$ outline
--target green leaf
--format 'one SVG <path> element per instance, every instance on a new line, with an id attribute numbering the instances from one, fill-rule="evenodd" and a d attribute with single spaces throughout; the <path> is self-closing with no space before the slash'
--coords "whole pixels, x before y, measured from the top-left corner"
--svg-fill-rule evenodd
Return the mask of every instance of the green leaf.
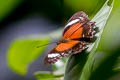
<path id="1" fill-rule="evenodd" d="M 119 15 L 120 11 L 120 1 L 118 0 L 114 0 L 114 4 L 113 9 L 109 18 L 106 25 L 105 26 L 104 33 L 103 31 L 102 36 L 98 47 L 96 53 L 91 52 L 88 58 L 88 60 L 83 70 L 82 77 L 79 79 L 84 80 L 106 80 L 112 75 L 113 75 L 112 71 L 113 65 L 114 67 L 116 61 L 120 55 L 119 56 L 120 50 L 120 30 L 119 32 L 120 28 L 120 23 L 119 21 L 120 17 L 120 13 Z M 108 4 L 111 6 L 113 5 Z"/>
<path id="2" fill-rule="evenodd" d="M 50 72 L 44 72 L 40 71 L 38 72 L 37 72 L 34 74 L 37 79 L 38 80 L 60 80 L 60 78 L 61 78 L 65 75 L 61 74 L 54 74 Z"/>
<path id="3" fill-rule="evenodd" d="M 116 72 L 120 72 L 120 57 L 118 57 L 116 61 L 114 66 L 113 67 L 113 71 Z"/>
<path id="4" fill-rule="evenodd" d="M 79 76 L 80 78 L 81 72 L 87 59 L 87 55 L 89 54 L 83 54 L 86 52 L 82 52 L 82 53 L 70 56 L 69 60 L 68 60 L 65 72 L 65 76 L 64 79 L 67 80 L 78 80 Z"/>
<path id="5" fill-rule="evenodd" d="M 49 42 L 51 40 L 48 38 L 43 38 L 41 39 L 30 39 L 20 40 L 16 40 L 15 43 L 14 41 L 10 47 L 9 51 L 8 52 L 8 63 L 10 67 L 11 68 L 16 72 L 23 75 L 26 74 L 28 66 L 28 64 L 29 64 L 39 56 L 40 56 L 43 51 L 46 47 L 47 46 L 38 47 L 45 44 Z"/>
<path id="6" fill-rule="evenodd" d="M 91 53 L 88 52 L 87 51 L 81 53 L 76 55 L 72 55 L 69 60 L 67 64 L 65 76 L 65 80 L 79 80 L 80 77 L 80 80 L 89 80 L 91 73 L 92 75 L 91 71 L 90 71 L 93 66 L 94 59 L 93 57 L 99 43 L 100 39 L 102 33 L 107 20 L 111 11 L 112 7 L 112 4 L 110 7 L 108 4 L 108 0 L 101 9 L 95 16 L 92 20 L 93 21 L 97 22 L 96 23 L 96 27 L 98 27 L 100 31 L 101 32 L 99 32 L 95 35 L 98 37 L 95 43 L 91 44 L 88 49 L 88 51 L 91 51 Z M 88 56 L 88 53 L 91 55 Z M 87 56 L 88 58 L 88 59 L 87 61 Z M 92 48 L 92 52 L 91 50 Z"/>

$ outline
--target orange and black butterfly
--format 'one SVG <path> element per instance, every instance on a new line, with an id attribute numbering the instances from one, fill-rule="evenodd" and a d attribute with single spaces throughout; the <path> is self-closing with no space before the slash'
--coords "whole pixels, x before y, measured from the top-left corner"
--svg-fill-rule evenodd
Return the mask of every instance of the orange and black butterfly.
<path id="1" fill-rule="evenodd" d="M 68 21 L 65 27 L 63 32 L 62 39 L 59 41 L 58 42 L 57 46 L 51 50 L 45 58 L 44 62 L 46 63 L 44 64 L 51 64 L 56 62 L 61 58 L 69 55 L 70 54 L 75 54 L 79 53 L 89 47 L 85 46 L 87 45 L 91 42 L 90 41 L 94 36 L 96 31 L 95 30 L 95 22 L 91 22 L 88 18 L 88 15 L 82 11 L 79 12 L 75 13 Z"/>

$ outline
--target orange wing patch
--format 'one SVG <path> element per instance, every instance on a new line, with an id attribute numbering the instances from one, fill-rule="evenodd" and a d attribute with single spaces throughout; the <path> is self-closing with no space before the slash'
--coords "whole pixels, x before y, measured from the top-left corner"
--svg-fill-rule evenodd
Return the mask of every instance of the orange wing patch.
<path id="1" fill-rule="evenodd" d="M 82 37 L 83 29 L 83 27 L 80 27 L 78 30 L 73 33 L 70 37 L 70 39 L 77 39 Z"/>
<path id="2" fill-rule="evenodd" d="M 71 48 L 77 44 L 79 43 L 79 41 L 75 41 L 71 40 L 65 43 L 60 43 L 56 48 L 57 51 L 63 51 L 67 50 Z"/>
<path id="3" fill-rule="evenodd" d="M 78 23 L 74 24 L 67 30 L 63 36 L 63 41 L 64 39 L 68 39 L 68 38 L 70 39 L 73 38 L 71 39 L 76 38 L 80 38 L 82 35 L 83 28 L 81 27 L 82 25 L 79 21 Z"/>

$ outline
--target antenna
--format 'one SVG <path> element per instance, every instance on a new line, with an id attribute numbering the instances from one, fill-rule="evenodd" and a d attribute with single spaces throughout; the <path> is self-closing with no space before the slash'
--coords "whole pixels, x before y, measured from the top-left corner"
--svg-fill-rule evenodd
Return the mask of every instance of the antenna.
<path id="1" fill-rule="evenodd" d="M 38 48 L 51 44 L 56 43 L 58 42 L 53 42 L 49 43 L 37 46 L 36 48 Z"/>

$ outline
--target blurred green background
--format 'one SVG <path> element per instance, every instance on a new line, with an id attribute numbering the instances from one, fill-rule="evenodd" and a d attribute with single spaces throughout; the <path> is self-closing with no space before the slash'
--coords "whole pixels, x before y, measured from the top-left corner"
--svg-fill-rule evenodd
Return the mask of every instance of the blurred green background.
<path id="1" fill-rule="evenodd" d="M 35 78 L 33 76 L 33 72 L 40 70 L 42 70 L 47 71 L 47 70 L 51 71 L 51 67 L 45 67 L 42 62 L 43 60 L 44 55 L 43 55 L 37 59 L 34 63 L 31 63 L 35 66 L 30 66 L 31 68 L 27 74 L 26 76 L 21 76 L 16 73 L 9 67 L 8 66 L 8 60 L 6 56 L 8 55 L 7 53 L 9 48 L 11 44 L 16 38 L 30 36 L 36 34 L 43 34 L 47 32 L 50 32 L 57 29 L 63 25 L 62 22 L 64 21 L 63 18 L 63 1 L 59 0 L 51 0 L 53 1 L 47 0 L 48 1 L 42 0 L 0 0 L 0 66 L 0 80 L 35 80 Z M 14 59 L 14 55 L 13 53 L 13 57 Z M 22 46 L 24 46 L 23 44 Z M 45 53 L 47 53 L 46 51 Z M 14 60 L 15 62 L 15 59 Z"/>

